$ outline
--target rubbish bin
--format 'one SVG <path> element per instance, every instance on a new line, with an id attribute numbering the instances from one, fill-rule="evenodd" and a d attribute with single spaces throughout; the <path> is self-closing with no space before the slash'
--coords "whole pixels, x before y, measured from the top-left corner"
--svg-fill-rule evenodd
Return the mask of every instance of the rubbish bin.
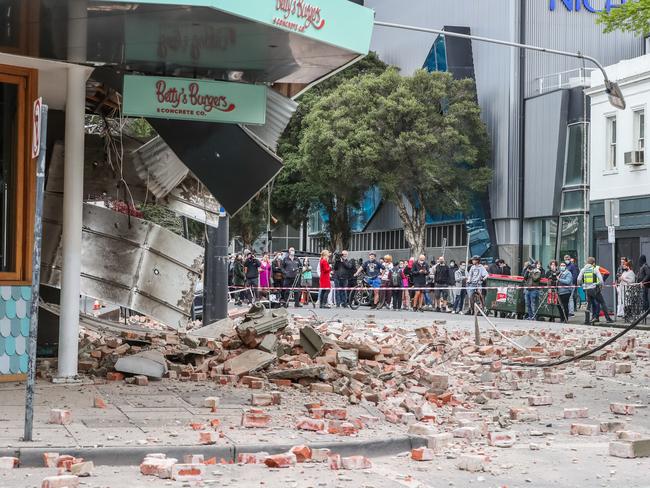
<path id="1" fill-rule="evenodd" d="M 491 311 L 507 313 L 516 315 L 518 319 L 524 318 L 525 310 L 525 305 L 522 288 L 523 282 L 523 277 L 517 276 L 493 275 L 489 275 L 486 282 L 488 288 L 486 298 L 486 308 Z"/>
<path id="2" fill-rule="evenodd" d="M 557 293 L 557 288 L 541 288 L 539 296 L 539 308 L 536 316 L 557 319 L 561 319 L 559 297 Z M 548 279 L 541 279 L 542 286 L 548 286 Z"/>

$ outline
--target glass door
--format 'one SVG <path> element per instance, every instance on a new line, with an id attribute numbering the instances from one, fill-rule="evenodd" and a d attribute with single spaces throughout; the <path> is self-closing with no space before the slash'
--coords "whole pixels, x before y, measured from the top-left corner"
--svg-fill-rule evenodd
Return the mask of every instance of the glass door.
<path id="1" fill-rule="evenodd" d="M 10 246 L 16 240 L 15 229 L 16 174 L 18 169 L 17 152 L 19 143 L 18 138 L 18 115 L 19 85 L 5 81 L 0 83 L 0 272 L 7 272 L 13 269 L 16 257 Z"/>

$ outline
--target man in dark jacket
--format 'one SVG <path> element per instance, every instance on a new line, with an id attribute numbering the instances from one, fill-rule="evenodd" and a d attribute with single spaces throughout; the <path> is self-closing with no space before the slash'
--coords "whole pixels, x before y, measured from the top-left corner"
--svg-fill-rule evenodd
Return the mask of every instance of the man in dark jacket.
<path id="1" fill-rule="evenodd" d="M 249 296 L 251 302 L 258 300 L 259 286 L 259 270 L 261 266 L 261 263 L 250 250 L 245 250 L 244 254 L 245 258 L 244 268 L 245 272 L 245 286 L 251 289 Z"/>
<path id="2" fill-rule="evenodd" d="M 348 250 L 343 250 L 340 254 L 336 253 L 335 256 L 334 269 L 335 291 L 336 306 L 347 308 L 349 291 L 347 289 L 356 267 L 354 261 L 348 259 Z"/>
<path id="3" fill-rule="evenodd" d="M 448 312 L 447 308 L 448 294 L 447 288 L 451 285 L 450 274 L 450 268 L 446 263 L 444 257 L 440 256 L 435 267 L 433 279 L 435 288 L 434 297 L 434 304 L 436 313 L 441 311 Z"/>
<path id="4" fill-rule="evenodd" d="M 500 265 L 501 261 L 502 260 L 498 259 L 497 260 L 489 265 L 487 270 L 489 275 L 497 275 L 501 274 L 501 270 Z"/>
<path id="5" fill-rule="evenodd" d="M 574 316 L 577 305 L 578 293 L 577 289 L 575 288 L 580 270 L 574 261 L 569 255 L 564 255 L 564 262 L 566 265 L 567 270 L 571 273 L 573 279 L 572 288 L 573 286 L 571 296 L 569 302 L 569 316 Z"/>
<path id="6" fill-rule="evenodd" d="M 295 248 L 289 248 L 287 256 L 283 259 L 281 268 L 284 277 L 283 282 L 283 290 L 282 299 L 286 309 L 288 306 L 288 301 L 292 288 L 294 288 L 294 283 L 302 268 L 300 260 L 295 255 Z M 301 292 L 294 290 L 293 294 L 295 307 L 301 307 L 300 298 Z"/>

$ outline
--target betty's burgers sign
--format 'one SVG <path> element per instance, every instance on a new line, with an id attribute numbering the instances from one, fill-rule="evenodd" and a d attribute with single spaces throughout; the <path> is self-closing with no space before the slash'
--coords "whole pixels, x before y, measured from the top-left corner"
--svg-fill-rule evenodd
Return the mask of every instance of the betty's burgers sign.
<path id="1" fill-rule="evenodd" d="M 123 96 L 123 111 L 125 115 L 158 118 L 244 124 L 265 124 L 267 87 L 249 84 L 180 78 L 126 75 L 124 79 Z"/>

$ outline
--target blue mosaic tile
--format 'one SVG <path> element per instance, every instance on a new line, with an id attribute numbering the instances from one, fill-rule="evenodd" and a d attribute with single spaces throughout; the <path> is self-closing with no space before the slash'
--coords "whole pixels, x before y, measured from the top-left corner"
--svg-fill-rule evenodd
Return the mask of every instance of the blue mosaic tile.
<path id="1" fill-rule="evenodd" d="M 1 317 L 3 318 L 0 318 L 0 336 L 5 337 L 7 337 L 11 335 L 11 320 L 5 317 Z M 0 353 L 4 352 L 0 348 Z"/>
<path id="2" fill-rule="evenodd" d="M 14 356 L 10 356 L 10 371 L 13 375 L 14 374 L 20 373 L 20 356 L 16 355 L 12 355 Z"/>
<path id="3" fill-rule="evenodd" d="M 22 336 L 21 329 L 21 320 L 17 318 L 11 320 L 11 334 L 13 337 L 17 337 Z"/>
<path id="4" fill-rule="evenodd" d="M 4 301 L 11 299 L 12 295 L 12 287 L 7 286 L 4 286 L 0 287 L 0 298 Z"/>
<path id="5" fill-rule="evenodd" d="M 28 369 L 28 354 L 24 354 L 20 356 L 20 372 L 23 373 L 27 373 Z"/>
<path id="6" fill-rule="evenodd" d="M 5 354 L 5 338 L 1 336 L 0 337 L 0 355 Z"/>
<path id="7" fill-rule="evenodd" d="M 0 300 L 0 318 L 4 318 L 5 316 L 5 308 L 6 310 L 5 302 L 4 300 Z"/>
<path id="8" fill-rule="evenodd" d="M 26 317 L 27 318 L 20 319 L 21 327 L 21 335 L 27 337 L 29 336 L 30 322 L 30 318 Z"/>
<path id="9" fill-rule="evenodd" d="M 6 338 L 5 339 L 5 351 L 4 351 L 7 355 L 11 356 L 15 355 L 16 350 L 15 347 L 15 338 L 11 336 L 10 336 Z"/>
<path id="10" fill-rule="evenodd" d="M 28 316 L 27 302 L 21 298 L 15 302 L 16 304 L 16 316 L 19 318 L 24 318 Z"/>
<path id="11" fill-rule="evenodd" d="M 11 289 L 12 293 L 12 297 L 14 301 L 21 300 L 22 298 L 22 287 L 12 287 Z"/>
<path id="12" fill-rule="evenodd" d="M 27 340 L 24 336 L 20 336 L 15 338 L 15 345 L 16 353 L 17 355 L 21 355 L 25 354 L 26 350 L 26 344 Z"/>
<path id="13" fill-rule="evenodd" d="M 9 374 L 10 372 L 10 359 L 8 355 L 1 353 L 0 354 L 0 374 Z"/>
<path id="14" fill-rule="evenodd" d="M 16 317 L 16 302 L 12 300 L 9 300 L 5 302 L 5 317 L 12 319 Z"/>
<path id="15" fill-rule="evenodd" d="M 23 286 L 25 287 L 21 287 L 21 291 L 22 299 L 24 299 L 26 301 L 31 301 L 31 293 L 32 291 L 31 286 Z"/>

